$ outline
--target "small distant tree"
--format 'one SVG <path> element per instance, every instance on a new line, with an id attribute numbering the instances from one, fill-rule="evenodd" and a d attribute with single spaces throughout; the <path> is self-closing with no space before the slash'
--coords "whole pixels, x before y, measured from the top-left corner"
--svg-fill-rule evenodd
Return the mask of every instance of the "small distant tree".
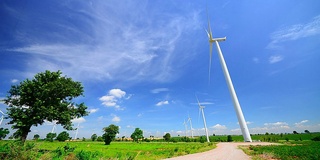
<path id="1" fill-rule="evenodd" d="M 227 142 L 232 142 L 233 140 L 232 141 L 232 137 L 233 136 L 229 135 L 227 137 Z"/>
<path id="2" fill-rule="evenodd" d="M 138 142 L 138 140 L 143 138 L 143 131 L 139 128 L 135 128 L 135 130 L 131 135 L 130 137 L 135 141 Z"/>
<path id="3" fill-rule="evenodd" d="M 9 130 L 7 128 L 3 129 L 5 128 L 0 128 L 0 140 L 4 139 L 9 133 Z"/>
<path id="4" fill-rule="evenodd" d="M 107 127 L 103 128 L 104 133 L 105 132 L 102 136 L 103 140 L 104 138 L 105 145 L 110 145 L 111 141 L 113 141 L 115 138 L 117 133 L 118 135 L 119 131 L 119 126 L 117 126 L 113 124 L 112 124 Z"/>
<path id="5" fill-rule="evenodd" d="M 60 133 L 59 134 L 56 139 L 61 142 L 65 141 L 69 139 L 69 133 L 65 131 L 64 131 Z"/>
<path id="6" fill-rule="evenodd" d="M 303 131 L 308 134 L 311 132 L 307 130 Z"/>
<path id="7" fill-rule="evenodd" d="M 297 131 L 293 131 L 293 134 L 298 134 L 298 132 Z"/>
<path id="8" fill-rule="evenodd" d="M 93 134 L 91 137 L 91 140 L 94 141 L 97 139 L 97 134 Z"/>
<path id="9" fill-rule="evenodd" d="M 121 140 L 122 138 L 122 142 L 123 140 L 124 142 L 125 136 L 122 136 Z"/>
<path id="10" fill-rule="evenodd" d="M 34 140 L 38 140 L 40 137 L 40 135 L 39 134 L 35 134 L 33 138 Z"/>
<path id="11" fill-rule="evenodd" d="M 267 133 L 266 131 L 265 135 L 269 135 L 268 131 Z"/>
<path id="12" fill-rule="evenodd" d="M 169 142 L 171 138 L 171 137 L 170 133 L 167 133 L 162 137 L 166 140 L 165 141 Z"/>
<path id="13" fill-rule="evenodd" d="M 53 139 L 57 136 L 56 133 L 48 133 L 46 136 L 46 140 L 52 142 L 53 142 Z"/>
<path id="14" fill-rule="evenodd" d="M 83 136 L 82 141 L 86 141 L 86 138 L 84 137 Z"/>

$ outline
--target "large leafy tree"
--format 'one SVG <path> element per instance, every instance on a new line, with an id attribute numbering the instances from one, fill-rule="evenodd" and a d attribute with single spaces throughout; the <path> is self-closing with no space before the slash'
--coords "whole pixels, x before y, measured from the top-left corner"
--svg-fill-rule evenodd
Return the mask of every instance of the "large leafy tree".
<path id="1" fill-rule="evenodd" d="M 92 141 L 95 141 L 97 138 L 98 137 L 97 134 L 93 134 L 91 137 Z"/>
<path id="2" fill-rule="evenodd" d="M 9 135 L 9 130 L 7 128 L 3 129 L 5 128 L 0 128 L 0 140 L 4 139 L 7 135 L 8 133 Z"/>
<path id="3" fill-rule="evenodd" d="M 17 130 L 14 135 L 20 138 L 23 143 L 26 139 L 31 127 L 41 125 L 47 120 L 48 122 L 57 121 L 57 124 L 61 124 L 66 130 L 73 130 L 71 119 L 77 118 L 88 115 L 87 108 L 84 103 L 77 104 L 72 100 L 79 96 L 83 96 L 83 88 L 80 82 L 76 82 L 71 79 L 61 75 L 61 71 L 54 72 L 46 71 L 41 73 L 36 74 L 32 80 L 27 79 L 17 85 L 11 86 L 11 88 L 8 92 L 9 94 L 4 100 L 9 107 L 7 109 L 8 118 L 10 118 L 9 124 L 12 124 L 12 128 Z"/>
<path id="4" fill-rule="evenodd" d="M 135 141 L 138 142 L 138 140 L 143 138 L 143 131 L 139 128 L 135 128 L 135 130 L 131 135 L 130 137 Z"/>
<path id="5" fill-rule="evenodd" d="M 166 133 L 163 137 L 165 140 L 166 141 L 170 141 L 171 136 L 170 133 Z"/>
<path id="6" fill-rule="evenodd" d="M 117 133 L 118 135 L 119 131 L 119 126 L 117 126 L 113 124 L 109 125 L 108 127 L 104 127 L 103 130 L 105 132 L 102 136 L 103 140 L 104 138 L 105 145 L 110 145 L 111 141 L 115 139 Z"/>
<path id="7" fill-rule="evenodd" d="M 58 135 L 55 133 L 48 133 L 46 136 L 46 140 L 52 142 L 53 142 L 53 139 Z"/>

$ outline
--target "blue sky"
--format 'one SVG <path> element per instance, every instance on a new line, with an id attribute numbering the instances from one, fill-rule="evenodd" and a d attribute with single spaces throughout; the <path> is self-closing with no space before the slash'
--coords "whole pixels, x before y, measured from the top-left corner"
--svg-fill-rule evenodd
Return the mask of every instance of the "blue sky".
<path id="1" fill-rule="evenodd" d="M 102 128 L 114 123 L 121 127 L 119 136 L 130 136 L 136 127 L 142 128 L 145 137 L 154 136 L 162 137 L 166 132 L 176 135 L 186 135 L 183 123 L 190 115 L 195 135 L 204 135 L 203 125 L 199 112 L 195 95 L 197 95 L 202 105 L 206 107 L 204 111 L 206 116 L 209 134 L 241 134 L 236 116 L 215 47 L 213 52 L 210 81 L 208 76 L 209 58 L 209 44 L 205 29 L 207 25 L 207 8 L 214 38 L 227 36 L 227 41 L 220 44 L 250 132 L 257 133 L 302 132 L 307 129 L 312 132 L 320 131 L 320 83 L 320 2 L 315 0 L 307 1 L 276 0 L 264 1 L 145 1 L 71 1 L 16 1 L 2 0 L 0 4 L 0 97 L 4 98 L 11 86 L 46 70 L 56 71 L 61 70 L 63 74 L 83 83 L 86 96 L 77 98 L 76 102 L 85 102 L 89 109 L 90 115 L 74 121 L 76 127 L 79 122 L 79 137 L 90 137 L 93 133 L 102 134 Z M 32 129 L 29 138 L 39 133 L 43 138 L 52 128 L 52 122 Z M 56 133 L 63 132 L 62 126 L 57 126 Z M 6 105 L 0 103 L 0 110 L 5 111 Z M 11 127 L 4 124 L 9 120 L 4 120 L 0 127 Z M 70 131 L 71 137 L 75 133 Z"/>

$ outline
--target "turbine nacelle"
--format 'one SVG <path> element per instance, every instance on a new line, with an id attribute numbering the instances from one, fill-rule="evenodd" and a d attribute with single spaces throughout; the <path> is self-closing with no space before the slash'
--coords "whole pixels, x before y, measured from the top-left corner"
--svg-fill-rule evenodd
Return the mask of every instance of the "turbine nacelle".
<path id="1" fill-rule="evenodd" d="M 226 37 L 222 37 L 224 38 L 213 38 L 209 39 L 209 42 L 212 43 L 216 41 L 218 42 L 223 41 L 227 40 L 226 39 Z"/>

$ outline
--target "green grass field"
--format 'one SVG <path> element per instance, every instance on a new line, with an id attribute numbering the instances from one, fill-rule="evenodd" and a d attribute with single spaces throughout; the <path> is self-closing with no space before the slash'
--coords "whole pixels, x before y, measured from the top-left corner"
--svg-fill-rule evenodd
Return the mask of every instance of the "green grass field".
<path id="1" fill-rule="evenodd" d="M 22 155 L 28 154 L 26 156 L 30 155 L 32 159 L 87 159 L 125 159 L 123 160 L 132 159 L 142 160 L 157 159 L 161 159 L 183 155 L 200 152 L 206 151 L 215 148 L 215 143 L 196 143 L 192 142 L 188 143 L 168 143 L 164 142 L 162 143 L 158 142 L 152 143 L 153 142 L 147 143 L 121 142 L 113 142 L 108 146 L 101 142 L 46 142 L 48 141 L 33 142 L 29 141 L 27 145 L 31 145 L 32 149 L 28 150 L 25 148 L 20 148 L 20 151 L 27 150 L 24 152 L 20 153 L 16 150 L 12 152 L 18 152 L 16 153 Z M 12 148 L 8 147 L 13 142 L 7 141 L 1 141 L 0 146 L 1 144 L 2 149 L 0 149 L 0 159 L 6 159 L 11 157 L 5 157 L 6 155 L 1 153 L 11 152 Z"/>
<path id="2" fill-rule="evenodd" d="M 261 160 L 264 159 L 271 159 L 292 160 L 297 160 L 295 159 L 304 160 L 319 160 L 320 158 L 320 142 L 308 141 L 288 141 L 290 142 L 286 142 L 282 145 L 263 146 L 259 146 L 241 147 L 246 153 L 253 156 L 253 159 Z"/>

